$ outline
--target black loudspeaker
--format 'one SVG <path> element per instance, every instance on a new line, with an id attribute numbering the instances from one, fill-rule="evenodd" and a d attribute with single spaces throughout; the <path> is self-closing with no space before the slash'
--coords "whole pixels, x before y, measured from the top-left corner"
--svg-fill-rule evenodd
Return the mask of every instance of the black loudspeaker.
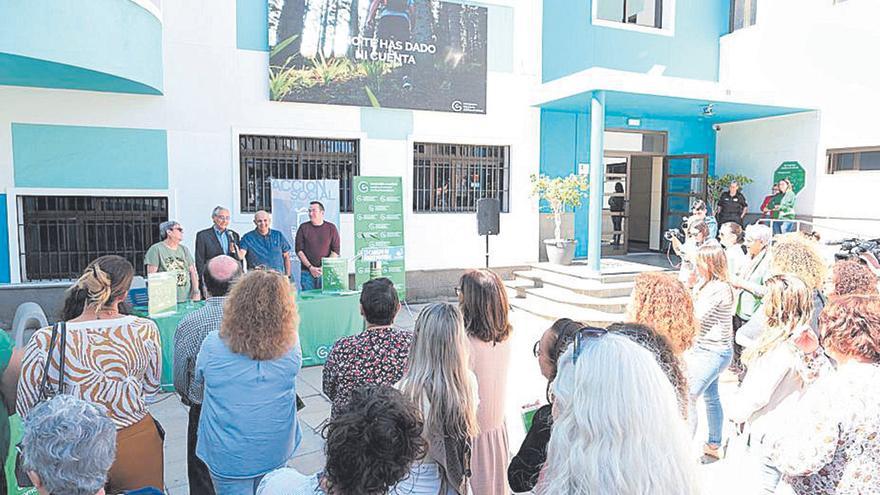
<path id="1" fill-rule="evenodd" d="M 485 198 L 477 200 L 477 209 L 478 235 L 498 235 L 500 230 L 500 201 L 495 198 Z"/>

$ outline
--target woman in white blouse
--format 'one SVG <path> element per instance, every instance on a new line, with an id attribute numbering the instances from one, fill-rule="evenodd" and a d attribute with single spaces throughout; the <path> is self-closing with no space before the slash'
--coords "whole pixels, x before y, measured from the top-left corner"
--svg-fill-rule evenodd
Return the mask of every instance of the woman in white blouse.
<path id="1" fill-rule="evenodd" d="M 794 343 L 803 333 L 811 331 L 809 326 L 813 309 L 812 290 L 800 279 L 792 275 L 776 275 L 765 282 L 766 295 L 762 298 L 767 325 L 755 346 L 747 349 L 742 358 L 748 371 L 728 411 L 730 419 L 736 424 L 749 426 L 750 444 L 759 455 L 763 455 L 760 445 L 765 433 L 773 430 L 775 423 L 785 419 L 781 404 L 797 400 L 811 375 L 806 368 L 807 359 Z M 764 494 L 774 494 L 781 474 L 765 460 L 761 475 L 761 486 Z"/>
<path id="2" fill-rule="evenodd" d="M 880 485 L 880 378 L 880 299 L 876 296 L 850 295 L 832 298 L 820 317 L 821 338 L 825 351 L 837 364 L 836 371 L 822 377 L 809 387 L 797 405 L 789 410 L 787 417 L 765 440 L 770 461 L 781 471 L 797 495 L 876 494 Z M 798 346 L 806 352 L 819 352 L 818 344 L 808 331 Z"/>

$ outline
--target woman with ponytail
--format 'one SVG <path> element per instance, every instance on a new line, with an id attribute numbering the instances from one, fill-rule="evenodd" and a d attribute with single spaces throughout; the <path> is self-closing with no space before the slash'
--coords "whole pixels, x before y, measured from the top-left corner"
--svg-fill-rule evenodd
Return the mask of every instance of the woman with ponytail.
<path id="1" fill-rule="evenodd" d="M 163 440 L 160 428 L 147 411 L 146 397 L 160 392 L 161 348 L 157 326 L 151 320 L 120 314 L 120 305 L 126 299 L 134 274 L 132 264 L 120 256 L 102 256 L 88 265 L 71 290 L 70 306 L 82 301 L 78 315 L 55 327 L 48 327 L 38 330 L 26 346 L 17 396 L 17 411 L 24 419 L 36 404 L 48 398 L 41 386 L 45 380 L 56 392 L 75 396 L 104 408 L 117 429 L 117 457 L 108 475 L 108 494 L 150 486 L 162 489 L 163 485 Z M 55 344 L 50 344 L 55 333 Z M 70 315 L 76 311 L 66 311 Z"/>

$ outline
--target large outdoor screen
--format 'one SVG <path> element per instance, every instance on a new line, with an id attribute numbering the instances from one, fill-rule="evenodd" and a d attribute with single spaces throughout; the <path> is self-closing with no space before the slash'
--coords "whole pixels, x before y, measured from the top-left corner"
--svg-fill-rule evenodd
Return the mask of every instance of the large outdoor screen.
<path id="1" fill-rule="evenodd" d="M 487 8 L 434 0 L 269 0 L 270 98 L 276 101 L 284 101 L 473 113 L 486 113 Z"/>

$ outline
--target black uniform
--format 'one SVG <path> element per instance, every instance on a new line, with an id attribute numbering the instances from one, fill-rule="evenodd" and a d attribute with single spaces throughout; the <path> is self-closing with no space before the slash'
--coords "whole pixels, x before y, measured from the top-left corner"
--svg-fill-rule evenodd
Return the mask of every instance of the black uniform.
<path id="1" fill-rule="evenodd" d="M 747 205 L 746 199 L 741 191 L 737 191 L 736 195 L 731 197 L 729 191 L 724 191 L 721 195 L 718 204 L 718 211 L 716 216 L 719 226 L 727 222 L 734 222 L 742 226 L 742 214 Z"/>

